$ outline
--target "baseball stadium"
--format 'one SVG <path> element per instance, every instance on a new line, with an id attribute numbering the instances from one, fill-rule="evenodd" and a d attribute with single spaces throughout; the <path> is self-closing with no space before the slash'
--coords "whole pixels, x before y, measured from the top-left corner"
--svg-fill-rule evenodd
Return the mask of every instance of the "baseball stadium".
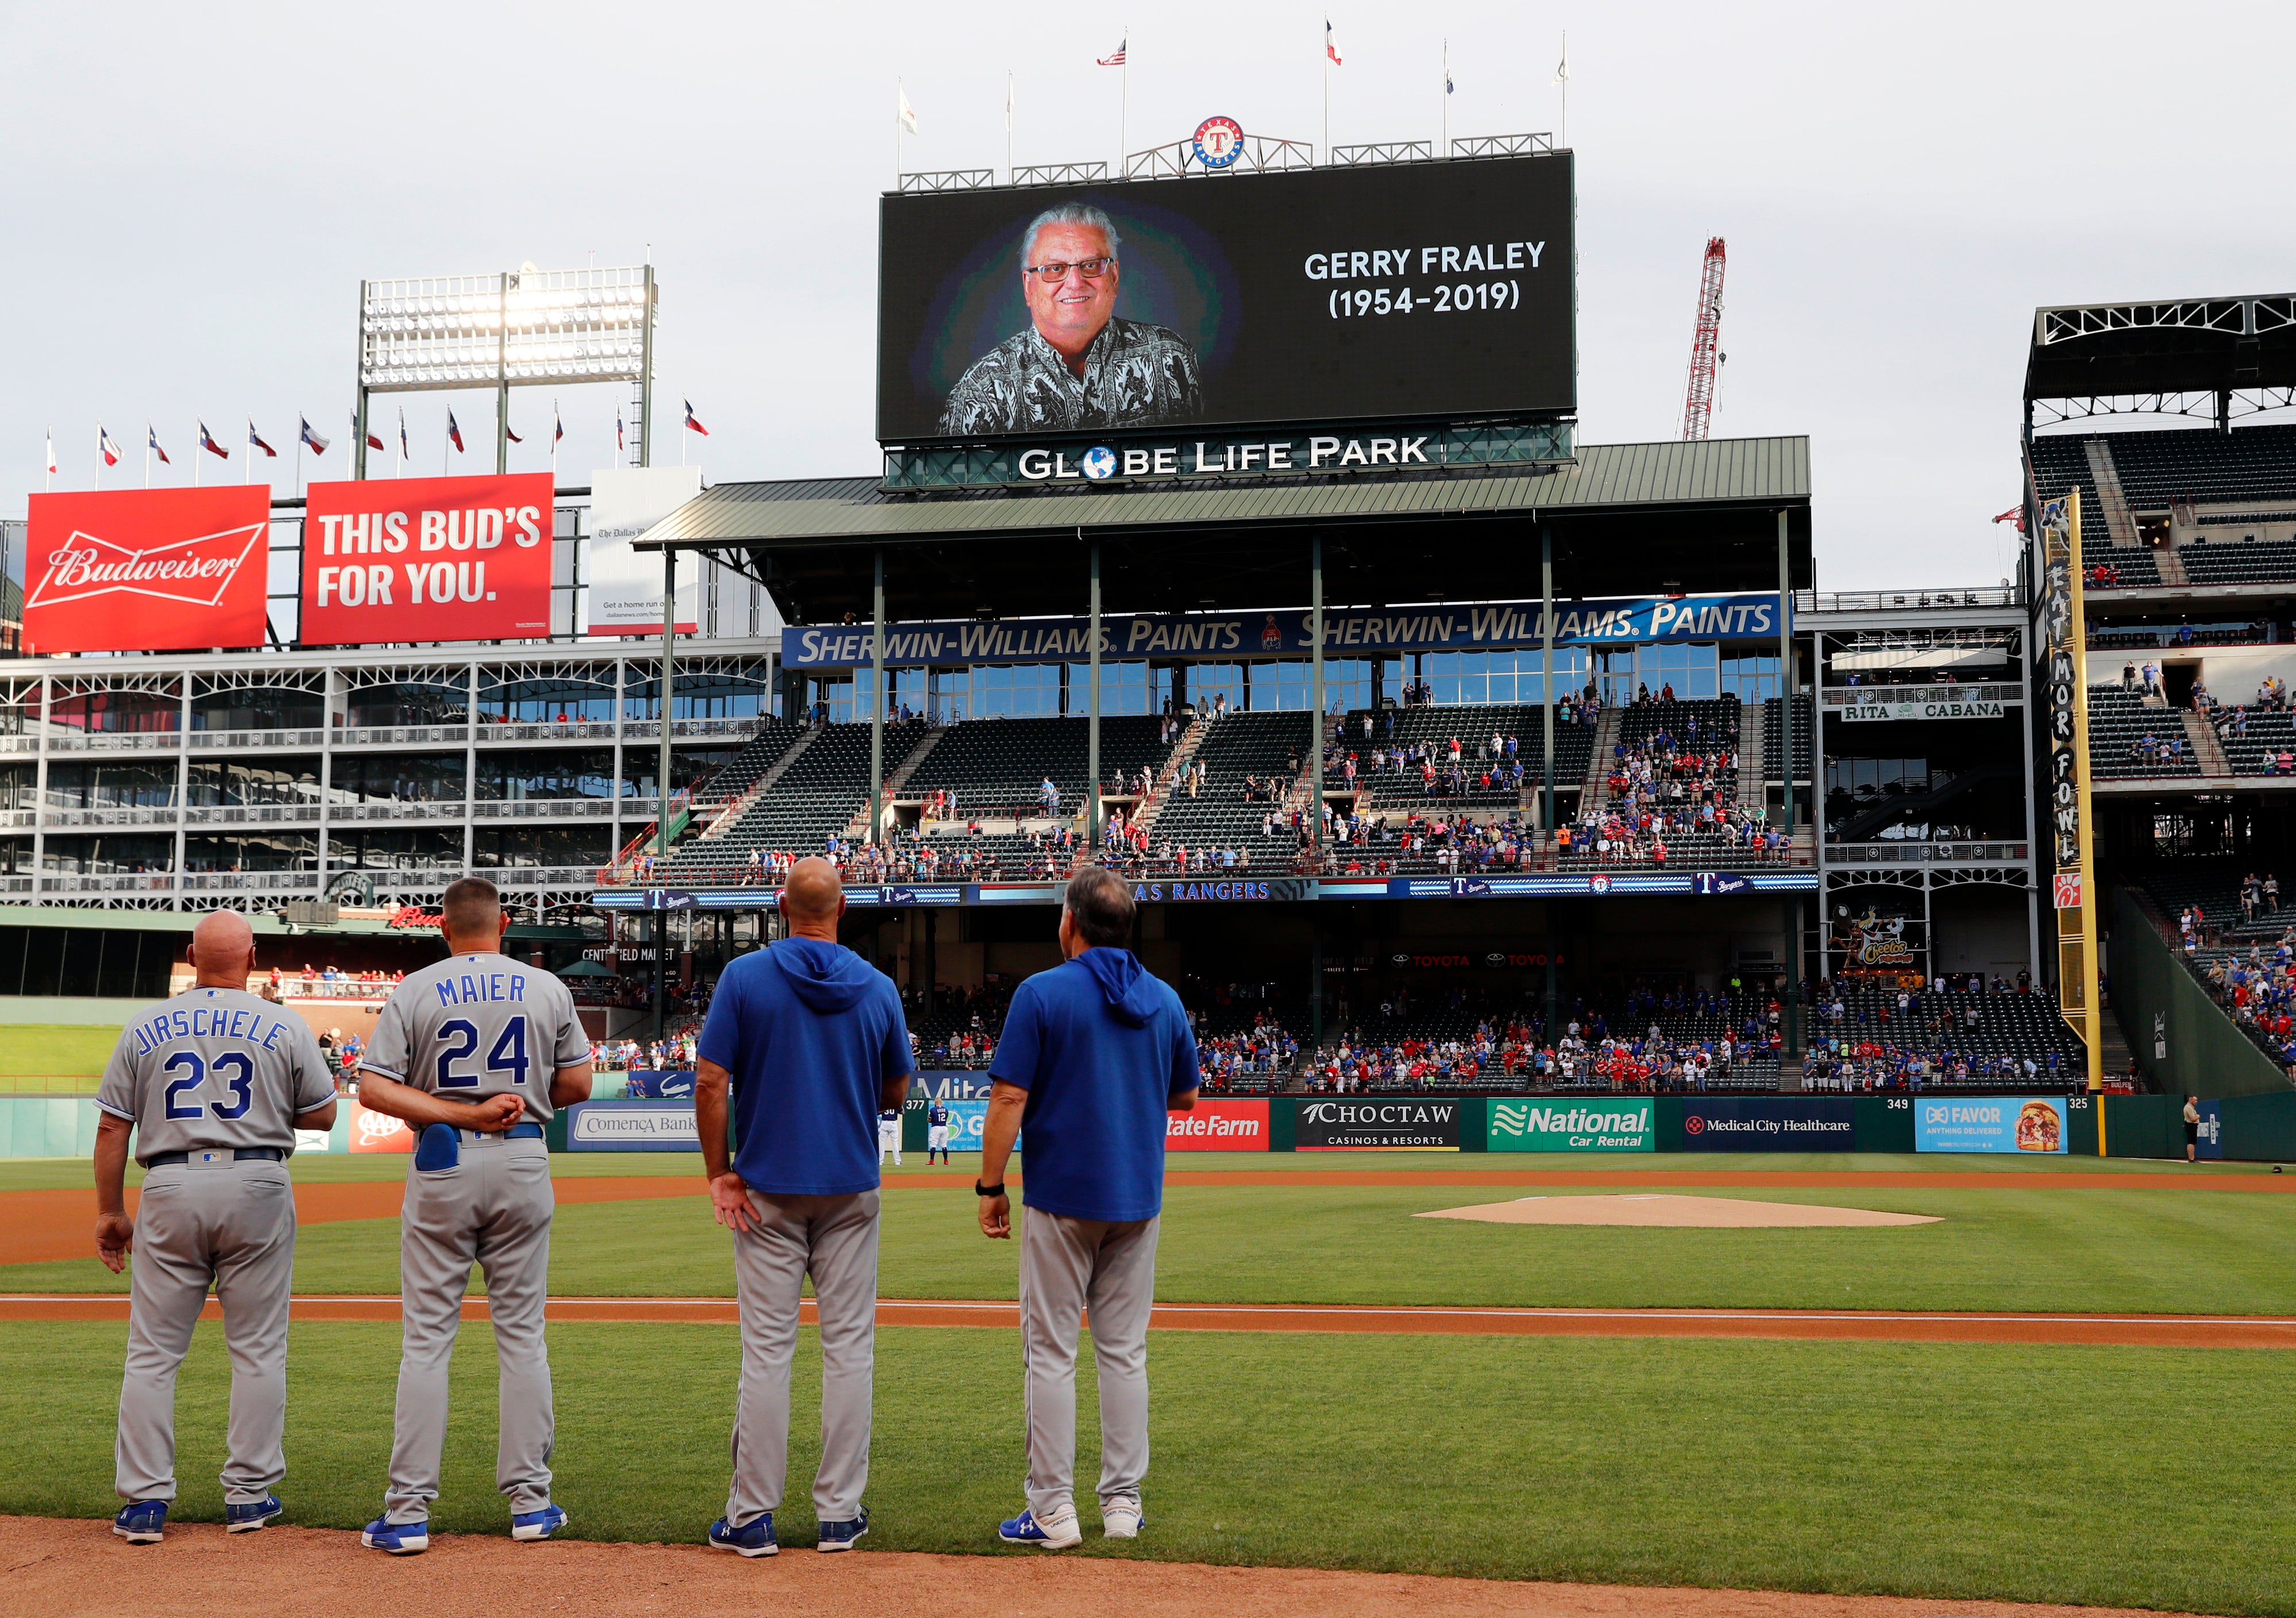
<path id="1" fill-rule="evenodd" d="M 1505 1614 L 2296 1614 L 2296 1451 L 2272 1436 L 2296 1334 L 2296 1027 L 2278 868 L 2296 851 L 2296 428 L 2244 419 L 2296 401 L 2296 298 L 2267 294 L 2036 309 L 2025 359 L 2013 577 L 1829 591 L 1811 495 L 1825 436 L 1710 438 L 1694 407 L 1677 441 L 1579 441 L 1573 152 L 1546 135 L 1316 150 L 1215 121 L 1122 164 L 907 174 L 881 201 L 876 471 L 743 481 L 656 464 L 653 267 L 363 283 L 353 475 L 291 497 L 263 488 L 40 495 L 10 524 L 0 747 L 0 1531 L 15 1612 L 637 1613 L 747 1600 L 825 1616 L 951 1609 Z M 712 1199 L 726 1148 L 721 1031 L 767 959 L 825 936 L 895 997 L 912 1072 L 881 1134 L 873 1418 L 862 1556 L 715 1557 L 748 1308 Z M 1032 1466 L 1021 1372 L 1027 1288 L 975 1210 L 1037 981 L 1068 969 L 1070 882 L 1098 866 L 1128 893 L 1128 954 L 1174 992 L 1195 1057 L 1165 1122 L 1138 1530 L 1052 1550 L 997 1530 Z M 170 1395 L 180 1471 L 159 1545 L 122 1546 L 112 1451 L 155 1163 L 119 1162 L 137 1028 L 218 991 L 248 995 L 318 1050 L 333 1097 L 293 1110 L 292 1211 L 282 1517 L 250 1522 L 215 1474 L 234 1441 L 231 1266 L 218 1267 Z M 580 1096 L 521 1114 L 555 1208 L 512 1277 L 474 1265 L 460 1294 L 427 1554 L 382 1557 L 398 1361 L 429 1139 L 401 988 L 445 961 L 469 875 L 498 892 L 507 965 L 569 1004 Z M 479 386 L 498 398 L 569 368 L 627 400 L 628 455 L 584 482 L 512 473 L 439 480 L 371 476 L 386 393 Z M 548 1544 L 507 1540 L 494 1440 L 537 1395 L 496 1353 L 511 1277 L 547 1322 Z M 812 1293 L 799 1315 L 781 1549 L 852 1543 L 807 1497 L 834 1392 Z M 90 1239 L 108 1150 L 140 1243 L 116 1272 Z M 1048 1176 L 1054 1125 L 1031 1112 L 1007 1172 L 1019 1203 Z M 194 939 L 220 914 L 247 940 L 225 990 Z M 1076 1441 L 1089 1466 L 1107 1364 L 1083 1354 Z M 793 933 L 800 883 L 840 884 L 827 933 Z M 186 544 L 181 575 L 103 570 Z"/>

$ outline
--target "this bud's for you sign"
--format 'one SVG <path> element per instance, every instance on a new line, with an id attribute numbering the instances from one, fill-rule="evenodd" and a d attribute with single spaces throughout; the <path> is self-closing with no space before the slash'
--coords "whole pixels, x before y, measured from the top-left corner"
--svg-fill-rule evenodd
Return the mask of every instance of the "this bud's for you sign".
<path id="1" fill-rule="evenodd" d="M 414 480 L 374 480 L 314 484 L 309 489 L 302 555 L 300 641 L 312 645 L 537 637 L 549 634 L 554 480 L 547 472 Z"/>
<path id="2" fill-rule="evenodd" d="M 25 637 L 30 651 L 49 653 L 250 647 L 264 644 L 269 487 L 244 485 L 230 488 L 34 494 L 29 497 L 25 596 Z"/>

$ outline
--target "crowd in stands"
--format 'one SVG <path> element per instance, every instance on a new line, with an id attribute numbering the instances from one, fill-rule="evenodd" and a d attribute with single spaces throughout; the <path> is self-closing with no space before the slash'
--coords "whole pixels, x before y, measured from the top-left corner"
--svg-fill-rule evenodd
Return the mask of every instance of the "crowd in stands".
<path id="1" fill-rule="evenodd" d="M 275 1003 L 289 998 L 362 999 L 384 998 L 406 975 L 403 971 L 384 972 L 378 970 L 343 972 L 332 965 L 317 968 L 306 964 L 299 973 L 288 973 L 276 966 L 249 984 L 250 990 Z"/>
<path id="2" fill-rule="evenodd" d="M 2198 975 L 2239 1028 L 2296 1080 L 2296 927 L 2290 927 L 2274 941 L 2252 943 L 2244 954 L 2230 953 L 2210 963 Z"/>

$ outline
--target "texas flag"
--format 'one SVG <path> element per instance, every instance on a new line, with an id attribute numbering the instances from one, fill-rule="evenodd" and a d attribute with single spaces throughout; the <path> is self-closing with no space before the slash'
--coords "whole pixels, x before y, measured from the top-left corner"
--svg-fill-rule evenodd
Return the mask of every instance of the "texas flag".
<path id="1" fill-rule="evenodd" d="M 618 453 L 626 450 L 626 431 L 625 423 L 621 414 L 618 409 L 617 419 L 617 442 Z"/>
<path id="2" fill-rule="evenodd" d="M 408 442 L 408 432 L 405 420 L 402 406 L 398 412 L 400 447 L 401 458 L 412 458 Z"/>
<path id="3" fill-rule="evenodd" d="M 318 435 L 306 419 L 299 416 L 299 433 L 298 441 L 311 448 L 315 454 L 324 455 L 332 441 Z"/>
<path id="4" fill-rule="evenodd" d="M 554 400 L 554 431 L 552 441 L 554 447 L 563 439 L 564 435 L 562 420 L 559 415 L 557 405 Z"/>
<path id="5" fill-rule="evenodd" d="M 685 402 L 685 424 L 687 429 L 703 436 L 709 436 L 709 430 L 698 421 L 689 400 Z"/>
<path id="6" fill-rule="evenodd" d="M 508 426 L 505 422 L 502 430 L 510 443 L 523 443 L 522 438 Z"/>
<path id="7" fill-rule="evenodd" d="M 164 448 L 157 441 L 155 426 L 147 423 L 147 448 L 158 456 L 162 464 L 172 464 L 171 461 Z"/>
<path id="8" fill-rule="evenodd" d="M 220 445 L 201 420 L 199 424 L 200 448 L 221 458 L 228 459 L 228 450 Z"/>
<path id="9" fill-rule="evenodd" d="M 117 464 L 120 457 L 120 450 L 102 425 L 99 423 L 99 448 L 106 465 Z"/>
<path id="10" fill-rule="evenodd" d="M 277 452 L 264 440 L 260 437 L 253 426 L 250 418 L 249 422 L 248 442 L 252 448 L 259 448 L 267 457 L 275 458 Z"/>
<path id="11" fill-rule="evenodd" d="M 381 451 L 387 448 L 383 440 L 370 429 L 365 435 L 366 447 L 372 450 Z M 358 431 L 357 415 L 355 410 L 351 415 L 352 429 L 355 435 Z"/>
<path id="12" fill-rule="evenodd" d="M 1333 65 L 1343 65 L 1342 60 L 1337 47 L 1332 27 L 1327 18 L 1326 24 L 1326 50 L 1327 57 Z"/>
<path id="13" fill-rule="evenodd" d="M 459 453 L 465 452 L 465 446 L 454 415 L 450 408 L 447 428 L 447 435 L 455 449 Z"/>

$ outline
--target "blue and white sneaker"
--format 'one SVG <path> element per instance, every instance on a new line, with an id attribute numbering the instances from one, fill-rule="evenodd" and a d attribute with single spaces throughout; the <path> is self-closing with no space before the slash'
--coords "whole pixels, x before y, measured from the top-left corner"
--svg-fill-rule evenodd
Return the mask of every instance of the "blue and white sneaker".
<path id="1" fill-rule="evenodd" d="M 1136 1496 L 1119 1496 L 1103 1500 L 1102 1506 L 1104 1537 L 1111 1539 L 1136 1539 L 1144 1524 L 1140 1500 Z"/>
<path id="2" fill-rule="evenodd" d="M 515 1540 L 545 1540 L 569 1522 L 569 1515 L 554 1502 L 535 1512 L 514 1515 L 512 1520 L 512 1538 Z"/>
<path id="3" fill-rule="evenodd" d="M 261 1500 L 247 1503 L 226 1503 L 226 1532 L 237 1533 L 259 1530 L 269 1521 L 283 1515 L 283 1507 L 275 1495 L 267 1493 Z"/>
<path id="4" fill-rule="evenodd" d="M 820 1523 L 817 1550 L 826 1553 L 850 1550 L 856 1540 L 868 1531 L 868 1516 L 865 1507 L 859 1507 L 854 1519 L 840 1521 L 824 1521 Z"/>
<path id="5" fill-rule="evenodd" d="M 132 1544 L 157 1543 L 162 1540 L 168 1506 L 168 1501 L 153 1499 L 131 1503 L 117 1513 L 112 1532 Z"/>
<path id="6" fill-rule="evenodd" d="M 1000 1524 L 1000 1538 L 1006 1542 L 1056 1549 L 1072 1547 L 1081 1542 L 1081 1530 L 1073 1507 L 1063 1506 L 1041 1522 L 1027 1508 L 1016 1518 Z"/>
<path id="7" fill-rule="evenodd" d="M 384 1517 L 371 1523 L 361 1533 L 362 1547 L 380 1549 L 395 1556 L 415 1555 L 427 1550 L 429 1539 L 427 1521 L 396 1525 Z"/>
<path id="8" fill-rule="evenodd" d="M 772 1556 L 778 1552 L 771 1512 L 762 1514 L 749 1524 L 736 1528 L 724 1516 L 712 1523 L 708 1533 L 708 1542 L 711 1547 L 734 1552 L 746 1557 Z"/>

